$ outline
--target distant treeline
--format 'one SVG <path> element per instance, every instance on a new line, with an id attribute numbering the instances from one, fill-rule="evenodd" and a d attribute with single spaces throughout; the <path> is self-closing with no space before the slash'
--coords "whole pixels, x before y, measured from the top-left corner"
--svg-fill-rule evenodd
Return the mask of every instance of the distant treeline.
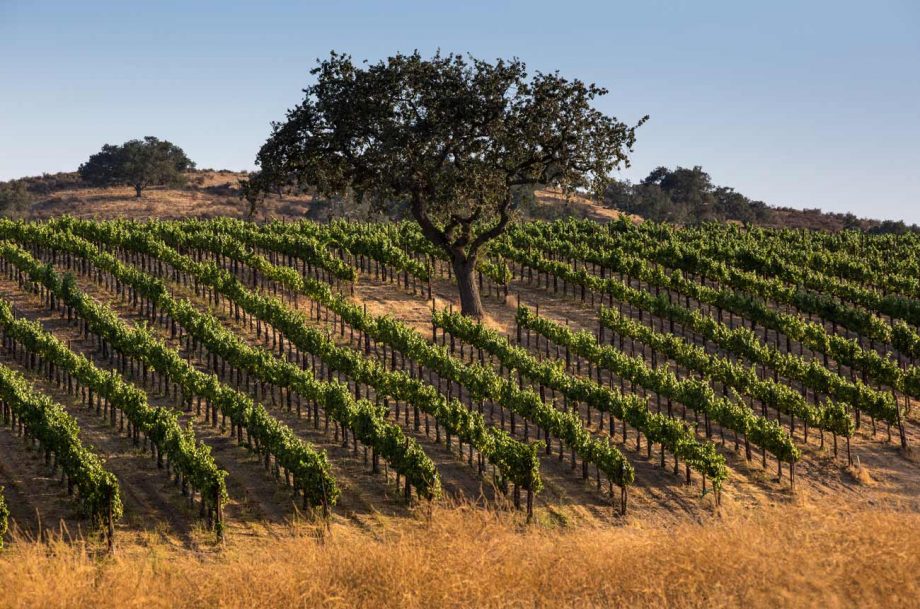
<path id="1" fill-rule="evenodd" d="M 678 167 L 674 170 L 659 166 L 638 184 L 614 180 L 604 192 L 604 205 L 650 220 L 684 224 L 690 224 L 707 221 L 734 221 L 766 226 L 828 230 L 834 231 L 847 229 L 862 230 L 872 233 L 887 233 L 920 232 L 920 227 L 899 221 L 862 219 L 850 213 L 825 212 L 819 209 L 796 209 L 766 205 L 763 201 L 753 200 L 729 187 L 714 185 L 709 174 L 699 166 L 691 168 Z"/>

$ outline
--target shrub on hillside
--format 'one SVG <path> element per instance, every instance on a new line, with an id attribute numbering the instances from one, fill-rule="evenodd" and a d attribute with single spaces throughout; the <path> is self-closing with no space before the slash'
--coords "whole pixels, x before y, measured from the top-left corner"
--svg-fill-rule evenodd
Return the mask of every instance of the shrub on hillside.
<path id="1" fill-rule="evenodd" d="M 21 180 L 16 180 L 4 183 L 0 183 L 0 214 L 11 216 L 15 216 L 27 211 L 30 207 L 33 200 L 32 196 L 29 192 L 25 181 Z"/>

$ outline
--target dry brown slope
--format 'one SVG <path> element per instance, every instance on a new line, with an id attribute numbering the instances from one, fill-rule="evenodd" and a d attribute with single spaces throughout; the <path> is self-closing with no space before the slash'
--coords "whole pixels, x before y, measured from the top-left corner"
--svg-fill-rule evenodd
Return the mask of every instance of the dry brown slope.
<path id="1" fill-rule="evenodd" d="M 74 178 L 49 187 L 48 191 L 34 196 L 34 202 L 24 216 L 33 219 L 47 219 L 67 214 L 78 218 L 123 218 L 140 220 L 153 219 L 209 218 L 225 216 L 242 218 L 248 212 L 247 204 L 239 196 L 238 182 L 248 176 L 243 172 L 202 170 L 190 173 L 185 187 L 151 187 L 145 190 L 141 198 L 136 198 L 133 187 L 119 187 L 99 188 L 82 185 Z M 577 194 L 567 195 L 555 190 L 542 190 L 537 192 L 531 212 L 536 217 L 556 217 L 560 214 L 589 218 L 604 222 L 619 218 L 622 214 Z M 270 195 L 257 215 L 257 219 L 298 219 L 314 213 L 327 206 L 325 202 L 318 205 L 310 195 L 286 195 L 282 198 Z M 636 216 L 629 216 L 633 221 L 639 221 Z"/>

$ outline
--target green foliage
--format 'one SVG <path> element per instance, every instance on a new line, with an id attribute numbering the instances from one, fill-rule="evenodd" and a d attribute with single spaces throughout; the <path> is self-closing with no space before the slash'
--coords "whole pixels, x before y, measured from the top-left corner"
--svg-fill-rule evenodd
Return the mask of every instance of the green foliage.
<path id="1" fill-rule="evenodd" d="M 826 401 L 820 405 L 809 404 L 801 394 L 791 387 L 769 379 L 760 379 L 754 366 L 748 367 L 726 358 L 710 354 L 702 347 L 682 339 L 676 335 L 656 331 L 644 324 L 627 317 L 615 309 L 601 306 L 600 323 L 620 335 L 636 339 L 683 365 L 703 375 L 707 378 L 718 381 L 758 400 L 762 403 L 779 411 L 799 418 L 812 427 L 823 429 L 846 436 L 851 435 L 854 425 L 843 404 Z"/>
<path id="2" fill-rule="evenodd" d="M 493 251 L 513 260 L 555 275 L 600 294 L 607 294 L 627 302 L 636 297 L 630 288 L 619 279 L 603 279 L 583 269 L 575 270 L 571 264 L 545 259 L 540 250 L 550 251 L 599 265 L 607 271 L 638 279 L 659 290 L 670 290 L 708 305 L 734 313 L 800 341 L 813 350 L 830 355 L 836 360 L 863 371 L 879 383 L 913 394 L 916 390 L 909 379 L 920 377 L 915 366 L 902 373 L 895 361 L 872 350 L 862 348 L 858 341 L 830 333 L 820 324 L 804 320 L 798 315 L 778 311 L 748 294 L 701 284 L 676 271 L 667 272 L 657 265 L 621 249 L 608 250 L 597 246 L 573 245 L 570 239 L 558 237 L 550 241 L 516 233 L 513 237 L 517 246 L 526 245 L 534 249 L 520 249 L 506 240 L 493 247 Z M 822 391 L 888 422 L 896 422 L 899 413 L 892 394 L 874 390 L 857 379 L 849 382 L 816 363 L 804 366 L 797 362 L 789 364 L 789 370 L 795 369 L 800 376 L 811 375 L 808 382 L 821 382 Z M 620 223 L 619 228 L 627 229 L 626 223 Z M 787 353 L 783 362 L 792 361 Z M 759 338 L 753 337 L 755 343 L 760 344 Z"/>
<path id="3" fill-rule="evenodd" d="M 36 391 L 22 375 L 4 365 L 0 365 L 0 402 L 3 406 L 3 423 L 8 424 L 21 424 L 25 429 L 26 435 L 38 441 L 44 451 L 54 454 L 56 462 L 66 474 L 70 483 L 77 488 L 81 505 L 95 525 L 103 524 L 110 512 L 115 520 L 122 516 L 122 507 L 117 478 L 105 469 L 100 458 L 80 442 L 78 423 L 59 405 L 47 396 Z"/>
<path id="4" fill-rule="evenodd" d="M 193 432 L 180 426 L 178 413 L 168 409 L 151 407 L 147 401 L 146 393 L 127 382 L 116 371 L 103 371 L 81 354 L 77 354 L 36 322 L 15 318 L 8 302 L 0 301 L 0 327 L 6 337 L 14 340 L 60 370 L 65 371 L 77 382 L 93 391 L 113 408 L 117 409 L 167 457 L 172 470 L 181 474 L 193 489 L 200 490 L 206 503 L 213 505 L 217 497 L 226 498 L 225 472 L 218 469 L 207 445 L 196 442 Z"/>
<path id="5" fill-rule="evenodd" d="M 731 220 L 745 222 L 769 222 L 773 220 L 774 211 L 759 201 L 753 201 L 730 188 L 714 186 L 708 173 L 704 172 L 700 166 L 690 168 L 678 167 L 672 170 L 665 167 L 657 167 L 641 182 L 637 184 L 614 182 L 607 186 L 604 196 L 607 205 L 649 220 L 682 223 L 693 223 L 711 220 Z"/>
<path id="6" fill-rule="evenodd" d="M 199 371 L 175 350 L 168 347 L 144 326 L 129 327 L 111 309 L 93 300 L 77 288 L 71 276 L 60 277 L 51 267 L 41 265 L 25 250 L 10 243 L 0 243 L 0 255 L 26 273 L 31 280 L 42 285 L 73 310 L 84 320 L 89 331 L 104 338 L 119 352 L 142 361 L 180 386 L 187 397 L 202 397 L 230 419 L 235 428 L 245 429 L 255 444 L 252 448 L 262 454 L 274 456 L 279 464 L 292 474 L 295 487 L 301 489 L 312 505 L 333 505 L 340 493 L 331 474 L 327 456 L 296 436 L 292 429 L 271 416 L 261 404 L 257 404 L 249 397 L 221 383 L 216 376 Z"/>
<path id="7" fill-rule="evenodd" d="M 510 378 L 502 378 L 485 366 L 466 365 L 454 359 L 450 368 L 441 369 L 435 368 L 439 373 L 466 386 L 474 396 L 488 397 L 510 410 L 523 416 L 561 439 L 585 461 L 596 464 L 610 480 L 621 486 L 630 485 L 635 477 L 632 467 L 615 447 L 597 439 L 585 428 L 576 414 L 569 412 L 561 412 L 546 403 L 532 390 L 519 388 Z M 522 350 L 500 351 L 503 339 L 469 318 L 437 311 L 432 318 L 433 324 L 442 328 L 474 345 L 498 356 L 508 369 L 518 369 L 534 361 Z M 554 379 L 558 381 L 565 376 L 558 367 L 553 366 L 551 371 L 539 380 L 546 385 L 554 387 Z M 508 353 L 517 354 L 517 361 L 512 361 Z"/>
<path id="8" fill-rule="evenodd" d="M 697 441 L 693 430 L 675 419 L 649 412 L 646 401 L 634 395 L 626 396 L 611 388 L 607 388 L 589 379 L 570 375 L 558 363 L 542 362 L 533 357 L 525 348 L 513 346 L 503 337 L 479 324 L 456 314 L 441 311 L 434 314 L 433 323 L 459 338 L 498 357 L 503 366 L 517 371 L 540 384 L 558 391 L 573 401 L 582 402 L 601 411 L 613 414 L 646 434 L 651 441 L 662 443 L 695 469 L 709 476 L 718 485 L 727 477 L 724 458 L 716 453 L 714 445 Z M 563 418 L 563 423 L 556 426 L 566 431 L 565 439 L 576 447 L 576 452 L 592 454 L 601 460 L 601 469 L 609 474 L 619 467 L 619 457 L 611 458 L 583 427 L 577 415 L 572 415 L 572 425 L 577 423 L 581 431 L 569 426 L 563 414 L 555 411 L 551 418 Z M 568 330 L 531 314 L 525 309 L 519 309 L 518 318 L 523 327 L 543 327 L 545 331 L 558 331 L 560 340 L 565 332 L 571 343 L 590 341 L 588 336 L 571 334 Z M 540 417 L 541 412 L 535 412 L 537 422 L 546 417 Z"/>
<path id="9" fill-rule="evenodd" d="M 316 403 L 404 477 L 422 496 L 435 497 L 440 489 L 437 469 L 421 448 L 387 417 L 389 399 L 433 416 L 447 436 L 473 448 L 496 469 L 500 480 L 537 492 L 541 487 L 538 442 L 521 442 L 487 423 L 480 411 L 486 400 L 537 425 L 549 438 L 555 436 L 587 465 L 593 463 L 615 484 L 632 484 L 635 472 L 614 445 L 585 427 L 576 409 L 559 410 L 542 398 L 542 390 L 619 418 L 662 447 L 720 487 L 727 475 L 723 457 L 689 424 L 669 414 L 651 412 L 647 398 L 591 379 L 591 367 L 607 369 L 642 389 L 683 404 L 710 420 L 793 464 L 800 452 L 778 420 L 767 418 L 766 406 L 814 427 L 848 437 L 854 432 L 853 409 L 897 425 L 903 416 L 893 392 L 920 395 L 917 281 L 910 278 L 920 263 L 912 235 L 870 237 L 863 234 L 826 235 L 705 225 L 680 229 L 653 223 L 567 221 L 516 225 L 487 244 L 476 267 L 502 284 L 517 274 L 574 295 L 620 301 L 620 309 L 600 306 L 598 337 L 607 330 L 650 346 L 655 354 L 650 365 L 585 332 L 574 332 L 521 306 L 516 313 L 518 327 L 536 333 L 589 363 L 587 376 L 571 374 L 571 366 L 539 357 L 465 316 L 436 311 L 432 325 L 481 350 L 479 364 L 431 342 L 414 329 L 387 316 L 375 317 L 337 291 L 358 280 L 357 258 L 376 260 L 392 271 L 426 280 L 447 256 L 416 224 L 276 223 L 258 226 L 235 220 L 171 222 L 93 222 L 64 218 L 43 225 L 0 220 L 0 254 L 65 306 L 108 345 L 166 375 L 182 389 L 183 399 L 200 395 L 253 437 L 253 448 L 290 470 L 311 501 L 334 500 L 337 491 L 324 456 L 299 440 L 248 397 L 222 384 L 217 376 L 197 370 L 143 327 L 132 328 L 76 288 L 71 277 L 58 275 L 11 242 L 19 242 L 46 253 L 69 252 L 114 278 L 117 289 L 212 355 L 207 366 L 223 375 L 223 366 Z M 223 484 L 209 454 L 160 409 L 153 418 L 144 400 L 115 374 L 99 371 L 31 323 L 16 319 L 0 300 L 0 326 L 8 336 L 95 389 L 144 432 L 171 451 L 170 462 L 197 485 Z M 173 295 L 162 279 L 170 276 L 205 293 L 214 304 L 272 328 L 272 349 L 250 346 L 210 314 Z M 344 335 L 348 324 L 365 351 L 340 345 L 296 307 L 287 306 L 303 295 L 323 307 Z M 315 378 L 303 359 L 291 358 L 293 348 L 356 386 Z M 425 372 L 456 384 L 467 404 L 423 380 Z M 693 187 L 694 180 L 669 182 L 665 171 L 647 186 L 676 192 Z M 780 345 L 784 335 L 819 355 L 806 357 Z M 701 346 L 677 335 L 674 324 L 717 347 Z M 390 364 L 367 355 L 381 346 L 392 351 Z M 725 312 L 743 318 L 754 329 L 721 321 Z M 741 394 L 765 406 L 761 416 L 740 400 Z M 364 385 L 372 388 L 377 404 L 359 397 Z M 409 372 L 397 369 L 397 354 L 412 362 Z M 123 263 L 112 252 L 142 261 L 138 266 Z M 655 358 L 660 355 L 676 363 L 678 374 Z"/>
<path id="10" fill-rule="evenodd" d="M 540 490 L 539 463 L 534 448 L 513 440 L 505 432 L 489 427 L 480 414 L 471 411 L 456 399 L 445 398 L 434 388 L 402 372 L 388 370 L 352 350 L 339 348 L 325 335 L 309 328 L 307 320 L 300 314 L 287 308 L 277 299 L 263 297 L 243 286 L 231 274 L 208 263 L 198 263 L 159 242 L 137 225 L 127 224 L 102 226 L 95 223 L 68 221 L 62 223 L 94 239 L 150 254 L 192 275 L 251 314 L 272 324 L 303 352 L 315 354 L 332 368 L 375 387 L 379 393 L 409 403 L 434 416 L 448 432 L 473 445 L 485 458 L 496 466 L 504 479 L 534 491 Z M 244 250 L 233 246 L 233 240 L 194 241 L 234 260 L 255 263 L 258 271 L 289 289 L 305 294 L 340 314 L 354 327 L 435 369 L 436 361 L 449 364 L 454 360 L 425 341 L 413 330 L 386 318 L 373 318 L 332 292 L 327 285 L 304 277 L 291 269 L 270 264 L 264 258 L 252 259 Z M 431 486 L 430 477 L 419 468 L 420 491 L 424 492 Z"/>
<path id="11" fill-rule="evenodd" d="M 104 145 L 101 151 L 91 156 L 78 170 L 81 178 L 92 185 L 100 186 L 129 185 L 135 188 L 137 197 L 141 196 L 142 190 L 150 186 L 161 185 L 178 185 L 184 182 L 183 172 L 192 169 L 196 166 L 177 145 L 147 135 L 143 140 L 131 140 L 121 145 Z"/>
<path id="12" fill-rule="evenodd" d="M 167 313 L 198 342 L 231 366 L 273 385 L 295 390 L 301 397 L 318 402 L 332 418 L 355 432 L 357 438 L 387 461 L 414 486 L 421 497 L 434 497 L 440 493 L 440 481 L 434 465 L 414 439 L 406 437 L 399 426 L 385 420 L 384 413 L 372 404 L 352 397 L 347 386 L 337 382 L 320 382 L 311 373 L 263 349 L 253 348 L 223 326 L 217 318 L 199 311 L 190 301 L 173 298 L 160 281 L 143 272 L 123 264 L 110 254 L 98 251 L 93 245 L 65 233 L 59 233 L 67 238 L 44 244 L 83 256 L 150 300 Z M 319 355 L 336 370 L 335 361 L 348 360 L 354 367 L 371 366 L 360 354 L 339 348 L 325 335 L 309 328 L 303 314 L 286 308 L 277 299 L 264 297 L 246 288 L 231 275 L 208 263 L 197 263 L 153 239 L 138 238 L 134 243 L 144 243 L 144 253 L 156 252 L 158 258 L 189 273 L 239 305 L 246 311 L 276 327 L 304 352 Z M 237 242 L 215 239 L 193 240 L 194 243 L 245 256 L 245 250 L 231 248 Z M 128 244 L 128 240 L 109 232 L 109 243 Z M 355 375 L 356 380 L 368 382 L 367 375 Z M 295 272 L 284 277 L 299 277 Z M 264 259 L 262 264 L 274 268 Z"/>

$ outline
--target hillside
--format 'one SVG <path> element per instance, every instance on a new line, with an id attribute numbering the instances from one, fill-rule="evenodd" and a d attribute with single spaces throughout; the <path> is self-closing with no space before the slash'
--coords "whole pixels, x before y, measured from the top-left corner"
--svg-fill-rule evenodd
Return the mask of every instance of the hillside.
<path id="1" fill-rule="evenodd" d="M 27 201 L 17 210 L 6 210 L 7 214 L 28 219 L 47 219 L 67 214 L 79 218 L 123 218 L 138 219 L 153 218 L 168 219 L 230 217 L 244 217 L 247 211 L 246 204 L 239 196 L 239 180 L 247 178 L 247 173 L 224 170 L 197 170 L 189 173 L 185 187 L 152 187 L 145 190 L 141 199 L 137 199 L 132 187 L 94 188 L 82 183 L 76 173 L 64 173 L 25 178 L 13 182 L 22 182 L 28 194 Z M 622 214 L 578 195 L 565 196 L 554 191 L 539 191 L 535 201 L 526 206 L 523 213 L 536 219 L 554 219 L 560 217 L 586 218 L 602 221 L 618 219 Z M 311 219 L 322 221 L 344 214 L 340 204 L 328 201 L 316 201 L 312 197 L 288 195 L 282 198 L 270 195 L 256 219 Z"/>
<path id="2" fill-rule="evenodd" d="M 901 378 L 898 388 L 864 361 L 876 354 L 904 364 L 883 374 L 908 376 L 920 353 L 890 333 L 901 315 L 908 334 L 916 334 L 918 293 L 907 293 L 897 312 L 872 294 L 914 289 L 906 277 L 918 262 L 908 240 L 863 253 L 882 287 L 812 270 L 795 278 L 834 297 L 813 300 L 785 287 L 798 267 L 777 263 L 774 273 L 746 271 L 736 249 L 755 251 L 757 243 L 716 227 L 661 232 L 638 220 L 612 232 L 592 224 L 520 223 L 501 254 L 513 273 L 505 287 L 483 272 L 485 326 L 532 358 L 534 370 L 553 360 L 560 375 L 512 377 L 498 355 L 448 320 L 433 325 L 432 312 L 457 307 L 456 289 L 445 265 L 434 262 L 430 284 L 418 275 L 430 258 L 392 225 L 364 227 L 403 253 L 384 256 L 361 240 L 361 224 L 340 235 L 327 225 L 283 226 L 297 247 L 289 250 L 232 225 L 215 225 L 223 240 L 194 238 L 198 224 L 111 232 L 102 223 L 45 224 L 33 231 L 0 221 L 0 300 L 103 370 L 114 370 L 141 390 L 152 408 L 172 408 L 226 475 L 225 546 L 215 545 L 204 497 L 150 457 L 148 446 L 69 384 L 8 340 L 0 363 L 27 375 L 39 390 L 67 407 L 82 437 L 120 482 L 125 516 L 115 524 L 119 556 L 97 562 L 98 539 L 38 450 L 24 450 L 22 439 L 0 429 L 0 483 L 18 531 L 0 561 L 0 588 L 11 589 L 37 571 L 54 573 L 55 587 L 23 586 L 17 606 L 75 605 L 120 607 L 133 584 L 150 587 L 146 606 L 215 605 L 249 607 L 317 604 L 377 607 L 626 605 L 631 606 L 910 606 L 916 596 L 920 523 L 919 390 Z M 377 376 L 315 354 L 354 354 L 426 382 L 518 443 L 545 437 L 532 417 L 511 415 L 525 388 L 550 409 L 573 414 L 595 443 L 580 451 L 550 435 L 551 453 L 536 455 L 543 487 L 534 499 L 534 522 L 527 526 L 523 508 L 476 459 L 490 446 L 450 438 L 426 410 L 411 412 Z M 65 214 L 88 221 L 243 217 L 234 173 L 201 171 L 182 189 L 151 189 L 138 201 L 130 189 L 88 189 L 63 176 L 36 181 L 28 219 L 49 220 Z M 341 492 L 326 522 L 303 510 L 306 491 L 289 486 L 291 470 L 303 465 L 268 441 L 255 452 L 248 434 L 260 431 L 225 416 L 169 374 L 147 377 L 147 352 L 116 341 L 138 327 L 197 371 L 260 404 L 301 442 L 329 456 L 327 474 Z M 387 412 L 375 425 L 393 425 L 437 472 L 444 496 L 431 504 L 397 476 L 400 459 L 374 465 L 375 453 L 330 415 L 330 404 L 225 351 L 228 338 L 206 333 L 216 325 L 263 357 L 345 383 L 342 401 L 370 399 Z M 729 332 L 753 328 L 753 340 L 781 354 L 768 363 L 743 356 L 688 320 L 676 324 L 648 308 L 652 294 Z M 424 357 L 360 326 L 349 313 L 396 320 L 407 331 L 450 348 L 450 364 L 439 370 Z M 677 442 L 649 423 L 603 411 L 576 388 L 641 397 L 649 413 L 688 424 Z M 901 448 L 895 415 L 865 403 L 859 428 L 838 436 L 839 421 L 818 420 L 831 391 L 850 423 L 855 413 L 842 399 L 866 386 L 870 395 L 894 397 L 909 449 Z M 587 200 L 542 192 L 531 217 L 570 216 L 610 222 L 619 215 Z M 602 302 L 623 318 L 598 345 L 632 357 L 621 369 L 613 355 L 602 365 L 563 342 L 567 329 L 590 341 L 598 336 Z M 45 275 L 46 269 L 74 275 L 74 287 L 125 326 L 111 334 L 71 321 L 90 314 Z M 817 322 L 808 335 L 792 322 L 777 328 L 735 302 L 713 300 L 720 287 L 767 299 L 769 310 Z M 289 197 L 271 200 L 263 218 L 326 218 L 337 210 L 328 203 Z M 470 377 L 450 377 L 451 371 L 479 365 L 506 381 L 504 391 L 474 398 Z M 659 266 L 696 263 L 716 251 L 736 273 L 717 276 L 720 265 L 659 275 Z M 618 487 L 596 453 L 622 456 L 635 479 Z M 860 271 L 848 243 L 815 239 L 811 246 L 841 252 L 841 274 Z M 865 360 L 837 361 L 848 356 L 811 336 L 850 337 Z M 718 496 L 702 474 L 707 459 L 725 466 L 725 479 Z M 89 537 L 90 544 L 34 546 L 28 536 Z M 134 273 L 163 282 L 165 292 L 131 292 Z M 749 414 L 742 424 L 716 412 L 722 398 Z M 232 278 L 232 290 L 216 283 L 200 264 L 214 264 Z M 288 317 L 270 317 L 272 297 L 303 326 L 281 326 Z M 701 465 L 682 451 L 693 444 L 712 449 Z M 542 323 L 521 330 L 521 304 Z M 536 254 L 521 244 L 554 230 Z M 798 264 L 795 244 L 772 244 Z M 654 382 L 669 373 L 682 395 Z M 698 378 L 710 391 L 691 404 Z M 673 245 L 682 257 L 654 248 L 657 240 Z M 707 354 L 690 365 L 689 344 Z M 330 288 L 330 296 L 285 268 Z M 20 251 L 35 259 L 32 280 Z M 313 251 L 313 238 L 338 245 Z M 790 446 L 800 453 L 796 458 L 776 456 Z M 683 344 L 669 352 L 664 334 Z M 794 390 L 778 399 L 776 383 Z M 481 593 L 501 588 L 499 599 Z M 806 414 L 817 426 L 803 429 Z"/>
<path id="3" fill-rule="evenodd" d="M 238 180 L 247 178 L 246 172 L 206 169 L 189 172 L 187 185 L 181 188 L 153 187 L 146 190 L 140 200 L 136 199 L 132 188 L 95 188 L 82 184 L 76 173 L 49 174 L 5 182 L 6 187 L 21 181 L 27 194 L 15 208 L 3 210 L 0 196 L 0 214 L 36 219 L 51 218 L 66 214 L 78 217 L 110 217 L 178 219 L 186 218 L 243 217 L 246 212 L 245 202 L 239 198 Z M 797 209 L 764 205 L 759 202 L 745 202 L 758 212 L 745 220 L 766 228 L 791 228 L 836 232 L 846 229 L 856 229 L 873 232 L 896 232 L 910 229 L 902 224 L 855 217 L 851 214 L 828 212 L 817 209 Z M 584 218 L 605 222 L 627 215 L 637 222 L 640 216 L 616 210 L 616 201 L 609 200 L 603 203 L 578 195 L 565 195 L 552 191 L 538 191 L 535 201 L 522 205 L 521 213 L 526 219 L 549 220 L 565 217 Z M 346 215 L 359 219 L 369 218 L 368 214 L 345 209 L 336 202 L 315 200 L 308 196 L 288 196 L 283 198 L 269 197 L 257 219 L 297 219 L 306 218 L 322 221 Z"/>

